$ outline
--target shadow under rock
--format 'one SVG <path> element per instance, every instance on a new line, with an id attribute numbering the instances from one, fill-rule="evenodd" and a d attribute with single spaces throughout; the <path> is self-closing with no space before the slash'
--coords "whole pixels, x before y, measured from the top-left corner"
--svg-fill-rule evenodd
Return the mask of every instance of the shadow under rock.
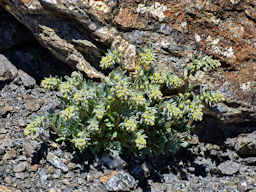
<path id="1" fill-rule="evenodd" d="M 33 42 L 29 44 L 16 47 L 14 47 L 3 52 L 3 53 L 8 59 L 16 68 L 21 70 L 23 71 L 36 80 L 37 84 L 40 84 L 41 80 L 42 80 L 46 77 L 53 76 L 59 76 L 70 75 L 73 70 L 66 64 L 60 61 L 53 56 L 50 52 L 50 51 L 45 48 L 42 47 L 38 42 L 34 41 Z"/>
<path id="2" fill-rule="evenodd" d="M 219 120 L 216 119 L 211 117 L 205 117 L 205 118 L 204 122 L 200 123 L 197 128 L 193 129 L 193 133 L 197 135 L 199 139 L 199 142 L 215 144 L 221 146 L 223 146 L 226 139 L 236 137 L 240 134 L 245 133 L 251 133 L 255 131 L 256 131 L 256 122 L 252 121 L 251 122 L 231 123 L 224 123 Z"/>
<path id="3" fill-rule="evenodd" d="M 46 158 L 46 154 L 47 156 L 49 146 L 47 145 L 50 145 L 46 142 L 43 142 L 41 145 L 39 150 L 34 152 L 32 155 L 31 160 L 31 165 L 38 164 L 40 164 L 41 159 Z"/>

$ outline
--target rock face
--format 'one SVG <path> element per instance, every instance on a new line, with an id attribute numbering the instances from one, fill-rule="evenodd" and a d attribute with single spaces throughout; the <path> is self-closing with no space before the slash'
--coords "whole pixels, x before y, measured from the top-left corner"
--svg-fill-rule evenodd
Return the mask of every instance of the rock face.
<path id="1" fill-rule="evenodd" d="M 16 76 L 18 72 L 17 68 L 13 65 L 10 62 L 5 56 L 0 54 L 0 82 L 3 81 L 13 80 Z"/>
<path id="2" fill-rule="evenodd" d="M 209 75 L 201 74 L 198 79 L 204 84 L 225 94 L 228 102 L 224 105 L 219 105 L 212 114 L 225 122 L 256 121 L 256 18 L 256 2 L 252 0 L 210 0 L 206 1 L 178 0 L 155 0 L 154 3 L 150 1 L 132 0 L 62 0 L 17 0 L 9 1 L 5 0 L 0 2 L 2 6 L 12 14 L 32 32 L 34 36 L 43 46 L 47 48 L 58 58 L 74 68 L 84 71 L 91 78 L 104 78 L 97 65 L 101 56 L 110 48 L 117 48 L 122 55 L 125 68 L 132 71 L 135 67 L 137 59 L 137 51 L 151 44 L 158 57 L 158 69 L 180 72 L 187 62 L 193 55 L 204 54 L 210 55 L 220 60 L 222 64 L 222 70 Z"/>

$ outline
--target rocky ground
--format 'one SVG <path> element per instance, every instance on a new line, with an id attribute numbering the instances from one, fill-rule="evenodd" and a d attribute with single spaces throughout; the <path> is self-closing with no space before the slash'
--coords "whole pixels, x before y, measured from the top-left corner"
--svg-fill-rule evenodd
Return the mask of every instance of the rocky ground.
<path id="1" fill-rule="evenodd" d="M 11 16 L 0 10 L 0 16 L 5 19 L 0 21 L 0 49 L 0 191 L 6 192 L 31 191 L 63 192 L 80 191 L 100 192 L 111 191 L 143 191 L 160 192 L 167 191 L 171 192 L 178 191 L 200 191 L 204 192 L 223 191 L 256 192 L 256 122 L 249 122 L 241 124 L 222 124 L 213 119 L 208 118 L 202 127 L 195 132 L 195 139 L 187 149 L 179 152 L 175 157 L 160 157 L 148 159 L 141 161 L 123 155 L 117 158 L 93 156 L 89 153 L 80 154 L 72 150 L 65 144 L 55 143 L 55 134 L 49 133 L 49 138 L 31 139 L 24 137 L 23 131 L 27 123 L 36 115 L 40 115 L 49 110 L 57 108 L 59 101 L 54 93 L 50 93 L 39 87 L 40 80 L 50 75 L 56 75 L 63 76 L 73 71 L 57 60 L 46 50 L 36 43 L 31 34 L 17 23 Z M 17 37 L 27 37 L 21 39 Z"/>

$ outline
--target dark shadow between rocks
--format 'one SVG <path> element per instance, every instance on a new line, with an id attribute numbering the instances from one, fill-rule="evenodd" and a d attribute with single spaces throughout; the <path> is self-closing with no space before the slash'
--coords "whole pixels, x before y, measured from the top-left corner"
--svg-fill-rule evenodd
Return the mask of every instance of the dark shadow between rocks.
<path id="1" fill-rule="evenodd" d="M 44 157 L 45 159 L 48 152 L 48 149 L 49 147 L 47 142 L 43 142 L 45 143 L 42 143 L 39 150 L 34 152 L 32 155 L 31 160 L 31 165 L 38 164 L 40 164 L 40 162 Z"/>
<path id="2" fill-rule="evenodd" d="M 35 40 L 34 42 L 30 44 L 12 48 L 5 51 L 3 53 L 8 59 L 16 68 L 21 70 L 23 71 L 36 80 L 37 84 L 40 84 L 41 80 L 42 80 L 46 77 L 53 76 L 57 76 L 62 77 L 60 76 L 70 75 L 73 70 L 68 66 L 57 59 L 45 48 L 41 47 Z"/>
<path id="3" fill-rule="evenodd" d="M 245 133 L 251 133 L 256 130 L 256 122 L 252 121 L 251 122 L 231 123 L 224 123 L 217 119 L 210 117 L 205 117 L 205 119 L 198 127 L 193 130 L 193 133 L 197 135 L 199 139 L 199 142 L 215 144 L 221 146 L 223 146 L 226 139 L 236 137 L 240 134 Z"/>
<path id="4" fill-rule="evenodd" d="M 73 70 L 68 66 L 54 57 L 48 49 L 42 47 L 36 40 L 31 32 L 24 26 L 17 21 L 12 15 L 7 12 L 2 8 L 0 8 L 0 14 L 3 21 L 1 19 L 0 25 L 6 26 L 5 30 L 0 35 L 1 39 L 0 40 L 4 41 L 0 47 L 0 53 L 4 55 L 16 68 L 23 71 L 36 80 L 37 84 L 40 84 L 41 80 L 46 77 L 53 76 L 60 76 L 69 75 Z M 0 88 L 4 86 L 4 84 L 9 82 L 1 83 Z"/>

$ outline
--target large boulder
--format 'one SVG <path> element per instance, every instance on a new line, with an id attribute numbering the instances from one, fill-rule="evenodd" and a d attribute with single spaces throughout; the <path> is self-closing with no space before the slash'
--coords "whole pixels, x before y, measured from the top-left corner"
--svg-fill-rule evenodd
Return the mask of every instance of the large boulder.
<path id="1" fill-rule="evenodd" d="M 217 107 L 215 111 L 208 113 L 228 123 L 250 121 L 256 121 L 256 52 L 256 2 L 252 0 L 210 0 L 206 1 L 192 0 L 156 0 L 152 1 L 132 0 L 18 0 L 5 0 L 0 3 L 6 10 L 12 14 L 32 32 L 34 36 L 42 45 L 50 50 L 55 56 L 71 66 L 85 72 L 91 78 L 104 78 L 103 74 L 99 71 L 98 64 L 101 56 L 110 48 L 117 48 L 122 55 L 124 66 L 127 70 L 134 70 L 137 59 L 137 50 L 141 50 L 151 44 L 158 57 L 158 69 L 180 72 L 193 55 L 204 54 L 210 55 L 220 60 L 222 64 L 222 70 L 209 74 L 199 74 L 198 81 L 225 94 L 227 102 Z"/>

